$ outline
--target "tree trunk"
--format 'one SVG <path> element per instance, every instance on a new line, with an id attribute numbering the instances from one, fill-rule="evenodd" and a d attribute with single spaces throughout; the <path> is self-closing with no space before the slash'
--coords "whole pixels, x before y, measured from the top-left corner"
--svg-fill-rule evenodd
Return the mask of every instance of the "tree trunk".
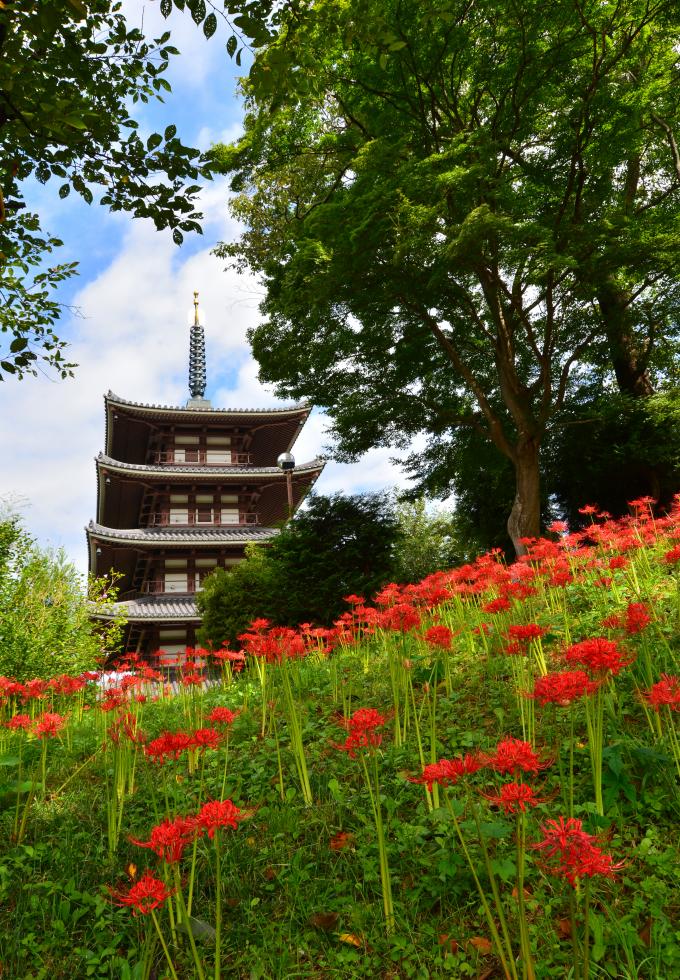
<path id="1" fill-rule="evenodd" d="M 520 539 L 528 537 L 538 537 L 540 533 L 540 516 L 541 508 L 540 489 L 539 444 L 536 439 L 524 437 L 517 445 L 513 462 L 515 470 L 516 492 L 512 509 L 507 522 L 507 529 L 518 557 L 526 553 L 526 546 L 520 543 Z"/>
<path id="2" fill-rule="evenodd" d="M 647 397 L 655 393 L 647 368 L 647 351 L 640 349 L 631 320 L 629 308 L 630 294 L 611 280 L 608 280 L 598 288 L 597 298 L 604 323 L 612 364 L 620 391 L 633 397 Z"/>

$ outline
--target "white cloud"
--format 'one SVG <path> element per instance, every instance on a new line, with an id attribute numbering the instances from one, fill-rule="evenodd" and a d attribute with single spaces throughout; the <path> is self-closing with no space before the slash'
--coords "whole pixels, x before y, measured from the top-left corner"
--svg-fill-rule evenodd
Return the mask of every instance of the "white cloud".
<path id="1" fill-rule="evenodd" d="M 141 401 L 183 405 L 187 397 L 188 325 L 193 319 L 192 293 L 196 289 L 200 294 L 201 321 L 205 324 L 208 359 L 208 394 L 215 405 L 230 407 L 264 407 L 277 403 L 271 391 L 261 384 L 246 341 L 246 330 L 258 322 L 261 286 L 251 277 L 224 270 L 224 262 L 209 254 L 213 241 L 232 238 L 238 230 L 226 213 L 226 186 L 218 181 L 205 191 L 203 204 L 208 215 L 204 248 L 194 253 L 176 247 L 148 223 L 130 223 L 116 258 L 81 288 L 74 301 L 83 315 L 71 325 L 72 346 L 68 357 L 79 364 L 75 378 L 61 383 L 43 376 L 18 382 L 11 379 L 0 385 L 0 416 L 7 421 L 0 431 L 0 459 L 6 461 L 0 473 L 0 498 L 24 498 L 30 502 L 25 512 L 26 524 L 42 544 L 62 546 L 82 571 L 87 566 L 83 527 L 95 513 L 96 478 L 93 458 L 103 447 L 104 429 L 103 394 L 110 389 L 123 397 Z M 393 487 L 405 482 L 385 450 L 376 450 L 353 466 L 329 462 L 316 488 L 322 493 Z M 316 411 L 310 418 L 294 449 L 300 463 L 321 454 L 327 442 L 325 417 Z"/>

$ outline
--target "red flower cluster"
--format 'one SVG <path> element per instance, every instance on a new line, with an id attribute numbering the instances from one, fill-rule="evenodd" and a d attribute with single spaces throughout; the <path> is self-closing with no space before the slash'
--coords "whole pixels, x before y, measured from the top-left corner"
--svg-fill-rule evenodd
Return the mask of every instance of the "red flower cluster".
<path id="1" fill-rule="evenodd" d="M 237 716 L 237 714 L 222 706 L 214 707 L 208 716 L 208 720 L 216 724 L 220 724 L 231 725 Z"/>
<path id="2" fill-rule="evenodd" d="M 127 906 L 133 908 L 133 915 L 141 914 L 145 915 L 163 905 L 174 892 L 167 889 L 163 881 L 154 877 L 152 873 L 147 870 L 139 881 L 133 884 L 127 893 L 122 892 L 109 888 L 110 893 L 115 903 L 121 906 Z"/>
<path id="3" fill-rule="evenodd" d="M 530 807 L 534 807 L 545 801 L 536 797 L 533 788 L 525 783 L 510 782 L 501 786 L 499 795 L 481 794 L 493 805 L 501 807 L 507 815 L 520 811 L 525 812 Z"/>
<path id="4" fill-rule="evenodd" d="M 38 739 L 47 738 L 51 738 L 57 736 L 66 723 L 67 718 L 56 713 L 46 713 L 39 718 L 32 730 Z"/>
<path id="5" fill-rule="evenodd" d="M 656 683 L 647 691 L 642 694 L 646 702 L 656 711 L 660 711 L 662 707 L 666 706 L 671 710 L 676 711 L 680 711 L 680 679 L 672 675 L 662 674 L 661 680 Z"/>
<path id="6" fill-rule="evenodd" d="M 423 633 L 423 638 L 427 644 L 434 648 L 438 648 L 447 650 L 451 648 L 453 637 L 452 631 L 447 627 L 443 625 L 436 625 L 431 627 Z"/>
<path id="7" fill-rule="evenodd" d="M 230 827 L 235 830 L 238 822 L 246 817 L 243 813 L 230 799 L 222 801 L 209 801 L 203 805 L 196 818 L 196 822 L 201 831 L 206 832 L 212 840 L 216 831 L 222 827 Z"/>
<path id="8" fill-rule="evenodd" d="M 536 679 L 533 692 L 526 695 L 544 705 L 550 703 L 563 707 L 568 706 L 581 697 L 591 694 L 598 686 L 597 681 L 592 681 L 584 671 L 580 670 L 557 672 L 545 675 Z"/>
<path id="9" fill-rule="evenodd" d="M 497 744 L 495 753 L 486 759 L 486 763 L 489 767 L 502 774 L 513 774 L 519 771 L 535 773 L 552 765 L 552 760 L 542 761 L 538 755 L 534 752 L 529 742 L 522 741 L 513 737 L 508 737 Z"/>
<path id="10" fill-rule="evenodd" d="M 377 729 L 383 726 L 386 719 L 374 708 L 361 708 L 356 710 L 350 718 L 343 723 L 350 733 L 344 743 L 334 746 L 340 750 L 347 752 L 353 759 L 356 755 L 357 750 L 364 748 L 371 748 L 379 746 L 382 742 L 382 734 L 378 733 Z"/>
<path id="11" fill-rule="evenodd" d="M 508 635 L 510 639 L 526 645 L 533 639 L 537 639 L 543 636 L 548 630 L 534 623 L 523 624 L 511 625 L 508 629 Z"/>
<path id="12" fill-rule="evenodd" d="M 138 846 L 152 850 L 156 854 L 166 863 L 175 863 L 181 860 L 185 849 L 197 838 L 207 833 L 210 838 L 214 837 L 215 831 L 221 827 L 229 826 L 235 829 L 239 821 L 245 819 L 246 814 L 233 804 L 231 800 L 206 802 L 196 816 L 167 818 L 151 830 L 149 841 L 145 842 L 130 838 L 131 842 Z"/>
<path id="13" fill-rule="evenodd" d="M 147 744 L 144 748 L 144 752 L 151 761 L 163 764 L 170 758 L 178 759 L 182 753 L 193 748 L 200 749 L 217 749 L 222 742 L 222 734 L 215 728 L 201 728 L 192 733 L 178 732 L 164 732 L 158 737 Z"/>
<path id="14" fill-rule="evenodd" d="M 592 638 L 572 645 L 566 650 L 565 655 L 567 662 L 583 665 L 594 674 L 601 675 L 609 671 L 612 675 L 616 675 L 631 661 L 625 658 L 623 653 L 614 641 L 603 638 Z"/>
<path id="15" fill-rule="evenodd" d="M 550 873 L 566 878 L 574 887 L 579 878 L 601 876 L 612 878 L 615 871 L 623 867 L 623 862 L 615 864 L 611 856 L 602 851 L 597 843 L 597 839 L 583 830 L 582 821 L 575 818 L 565 818 L 561 816 L 558 820 L 548 820 L 542 827 L 543 839 L 531 845 L 533 849 L 543 851 L 549 861 L 556 860 L 549 869 Z"/>
<path id="16" fill-rule="evenodd" d="M 408 778 L 410 782 L 426 785 L 430 793 L 435 783 L 442 786 L 455 785 L 462 777 L 473 774 L 485 766 L 487 760 L 480 754 L 467 754 L 461 758 L 451 760 L 443 759 L 425 766 L 421 776 Z"/>
<path id="17" fill-rule="evenodd" d="M 489 602 L 482 606 L 483 611 L 492 614 L 506 611 L 510 609 L 511 605 L 508 599 L 504 597 L 499 597 Z"/>

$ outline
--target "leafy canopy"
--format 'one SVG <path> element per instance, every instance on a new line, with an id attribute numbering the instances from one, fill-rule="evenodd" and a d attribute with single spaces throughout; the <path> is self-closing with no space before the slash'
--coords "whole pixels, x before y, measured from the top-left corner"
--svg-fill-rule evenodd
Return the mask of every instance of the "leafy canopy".
<path id="1" fill-rule="evenodd" d="M 61 311 L 52 294 L 59 283 L 76 272 L 75 262 L 48 266 L 50 254 L 62 243 L 42 230 L 39 216 L 27 209 L 26 188 L 30 177 L 44 184 L 55 179 L 62 200 L 74 191 L 90 204 L 99 193 L 99 202 L 110 209 L 152 219 L 158 229 L 170 229 L 175 243 L 182 243 L 184 233 L 201 231 L 196 205 L 197 179 L 210 175 L 197 150 L 183 145 L 172 124 L 142 140 L 134 114 L 134 105 L 162 98 L 171 88 L 165 76 L 171 58 L 180 53 L 170 43 L 169 31 L 152 40 L 127 22 L 120 3 L 109 0 L 10 0 L 0 5 L 0 298 L 0 333 L 0 375 L 33 373 L 40 360 L 64 376 L 75 366 L 64 361 L 64 345 L 54 330 Z"/>
<path id="2" fill-rule="evenodd" d="M 470 430 L 509 460 L 516 480 L 509 528 L 514 541 L 538 531 L 541 500 L 538 452 L 557 415 L 571 404 L 575 381 L 593 368 L 634 389 L 646 386 L 656 350 L 669 351 L 677 339 L 680 167 L 673 127 L 679 101 L 677 4 L 634 0 L 624 5 L 566 0 L 551 4 L 441 0 L 407 5 L 391 0 L 324 1 L 287 12 L 276 37 L 258 53 L 245 88 L 248 112 L 245 135 L 235 146 L 214 149 L 215 167 L 232 175 L 235 213 L 247 227 L 240 243 L 222 246 L 219 252 L 264 276 L 266 321 L 250 335 L 263 380 L 275 382 L 281 395 L 312 399 L 332 417 L 340 458 L 355 458 L 373 445 L 405 446 L 419 433 L 434 447 L 441 491 L 456 490 L 456 438 Z M 407 464 L 432 490 L 436 482 L 426 454 L 412 457 Z"/>
<path id="3" fill-rule="evenodd" d="M 110 616 L 116 590 L 104 579 L 91 580 L 86 588 L 76 570 L 61 551 L 53 552 L 39 549 L 14 516 L 5 516 L 0 521 L 0 674 L 13 677 L 21 681 L 36 677 L 47 679 L 61 673 L 73 673 L 97 667 L 120 642 L 121 620 Z M 92 618 L 99 613 L 106 616 L 98 626 Z"/>

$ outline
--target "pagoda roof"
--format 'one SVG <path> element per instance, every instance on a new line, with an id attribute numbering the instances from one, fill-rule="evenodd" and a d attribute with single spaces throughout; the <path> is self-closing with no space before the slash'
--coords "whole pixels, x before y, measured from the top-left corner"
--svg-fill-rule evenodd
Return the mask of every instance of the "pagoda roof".
<path id="1" fill-rule="evenodd" d="M 261 467 L 228 465 L 222 466 L 194 464 L 171 464 L 153 465 L 122 462 L 100 452 L 95 459 L 98 469 L 105 469 L 119 472 L 132 473 L 165 480 L 172 478 L 173 481 L 184 478 L 206 477 L 212 482 L 223 482 L 230 477 L 237 477 L 242 484 L 244 475 L 249 478 L 262 476 L 275 477 L 285 481 L 285 473 L 277 466 Z M 292 472 L 296 476 L 317 474 L 325 467 L 325 461 L 315 457 L 315 459 L 296 466 Z"/>
<path id="2" fill-rule="evenodd" d="M 188 597 L 147 596 L 136 599 L 112 603 L 109 611 L 94 614 L 95 618 L 110 619 L 122 613 L 129 622 L 142 621 L 164 621 L 171 622 L 192 620 L 200 623 L 201 618 L 194 598 Z"/>
<path id="3" fill-rule="evenodd" d="M 307 416 L 311 411 L 312 406 L 307 403 L 302 403 L 258 409 L 228 408 L 215 408 L 207 401 L 205 407 L 194 404 L 189 406 L 173 406 L 156 403 L 143 403 L 125 399 L 110 391 L 104 397 L 106 405 L 117 405 L 132 413 L 159 416 L 179 416 L 185 419 L 195 415 L 205 420 L 206 416 L 213 417 L 220 422 L 243 419 L 247 420 L 275 416 Z"/>
<path id="4" fill-rule="evenodd" d="M 86 529 L 88 539 L 116 543 L 160 547 L 202 544 L 207 545 L 243 545 L 244 543 L 265 541 L 274 537 L 279 532 L 276 528 L 251 525 L 233 526 L 224 525 L 199 527 L 173 526 L 122 529 L 112 528 L 90 521 Z"/>

